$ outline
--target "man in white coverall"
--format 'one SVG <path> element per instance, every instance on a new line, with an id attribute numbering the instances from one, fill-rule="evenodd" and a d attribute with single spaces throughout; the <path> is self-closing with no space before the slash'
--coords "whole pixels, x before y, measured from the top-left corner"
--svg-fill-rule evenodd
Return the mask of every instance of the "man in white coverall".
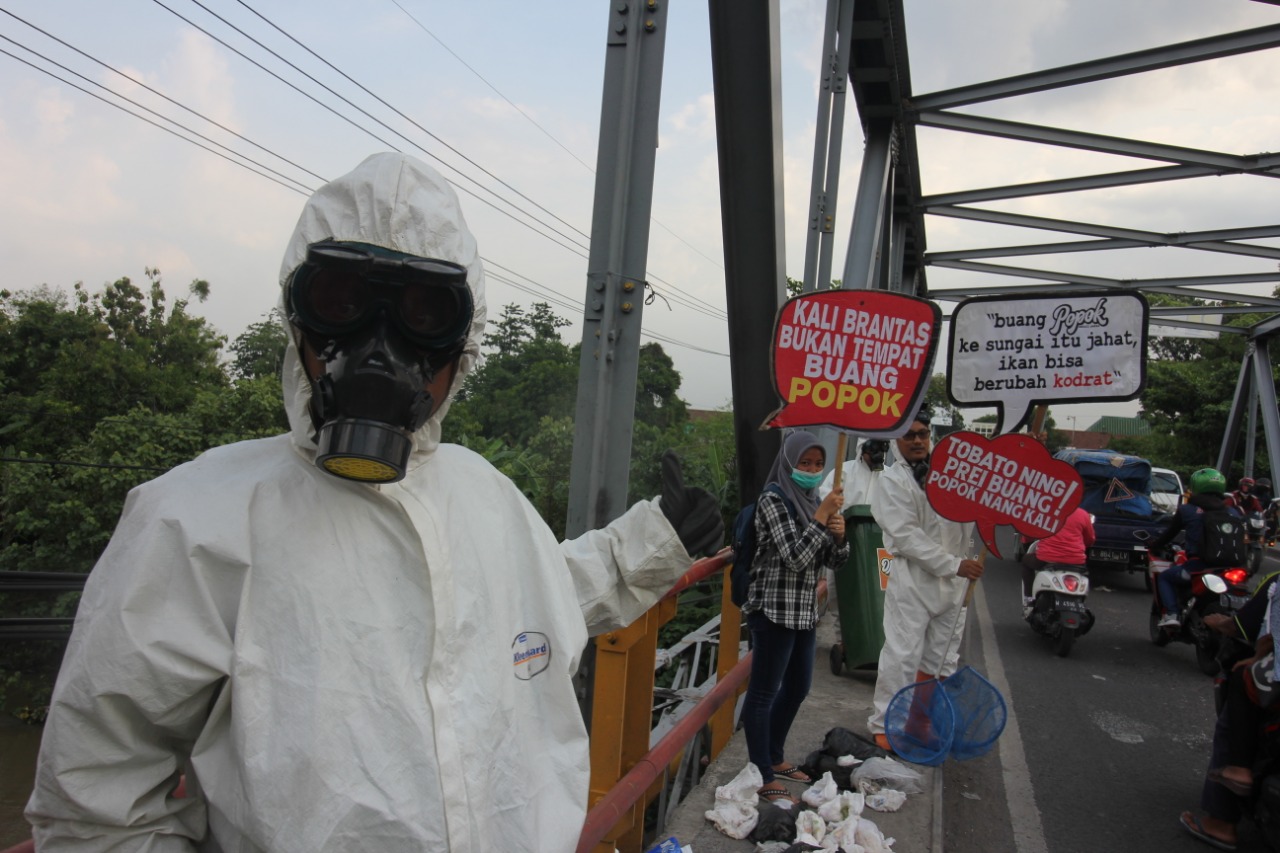
<path id="1" fill-rule="evenodd" d="M 865 505 L 870 503 L 884 465 L 888 448 L 887 442 L 877 439 L 867 439 L 860 442 L 854 458 L 843 462 L 842 486 L 845 495 L 842 511 L 846 511 L 855 505 Z M 821 499 L 825 498 L 834 487 L 835 467 L 828 473 L 817 491 Z"/>
<path id="2" fill-rule="evenodd" d="M 179 851 L 567 851 L 576 846 L 588 799 L 588 741 L 571 679 L 589 634 L 624 626 L 656 602 L 691 563 L 690 552 L 718 548 L 724 531 L 711 495 L 679 485 L 678 468 L 665 459 L 663 497 L 637 504 L 611 525 L 562 545 L 512 482 L 476 453 L 438 441 L 449 398 L 475 363 L 486 318 L 480 255 L 452 190 L 437 172 L 404 155 L 381 154 L 322 188 L 307 202 L 283 261 L 281 306 L 290 332 L 283 381 L 291 434 L 216 448 L 131 492 L 116 531 L 86 587 L 46 724 L 35 789 L 27 809 L 39 850 Z M 185 773 L 186 798 L 170 796 Z"/>
<path id="3" fill-rule="evenodd" d="M 916 680 L 955 673 L 964 619 L 962 605 L 968 579 L 977 579 L 983 573 L 982 563 L 968 557 L 972 525 L 942 519 L 928 503 L 924 488 L 931 448 L 930 414 L 922 409 L 903 437 L 896 439 L 896 460 L 882 473 L 871 505 L 872 515 L 882 531 L 884 548 L 893 555 L 883 609 L 884 642 L 879 659 L 872 714 L 867 724 L 878 745 L 890 749 L 885 733 L 885 716 L 890 702 L 897 691 Z"/>

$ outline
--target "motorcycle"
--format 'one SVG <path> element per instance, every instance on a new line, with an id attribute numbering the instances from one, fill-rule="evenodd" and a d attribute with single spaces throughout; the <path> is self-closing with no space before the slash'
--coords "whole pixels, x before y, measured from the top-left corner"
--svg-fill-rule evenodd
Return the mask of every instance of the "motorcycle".
<path id="1" fill-rule="evenodd" d="M 1252 766 L 1254 782 L 1252 793 L 1242 801 L 1243 812 L 1252 819 L 1270 849 L 1280 851 L 1280 715 L 1272 711 L 1263 721 L 1256 756 Z M 1218 657 L 1222 671 L 1214 680 L 1215 713 L 1220 713 L 1225 703 L 1228 677 L 1235 663 L 1251 656 L 1255 647 L 1238 636 L 1224 636 Z"/>
<path id="2" fill-rule="evenodd" d="M 1254 511 L 1249 513 L 1246 520 L 1245 542 L 1247 551 L 1246 566 L 1250 575 L 1256 574 L 1261 567 L 1268 539 L 1268 524 L 1263 511 Z"/>
<path id="3" fill-rule="evenodd" d="M 1172 560 L 1149 558 L 1152 599 L 1149 620 L 1149 638 L 1156 647 L 1163 647 L 1174 641 L 1189 643 L 1195 646 L 1197 665 L 1205 675 L 1214 676 L 1221 670 L 1218 656 L 1221 638 L 1204 624 L 1204 617 L 1212 613 L 1232 614 L 1247 602 L 1250 594 L 1246 584 L 1249 574 L 1244 567 L 1198 569 L 1190 571 L 1190 586 L 1178 586 L 1178 626 L 1159 627 L 1162 614 L 1157 581 L 1159 573 L 1170 566 L 1185 563 L 1185 555 L 1175 546 Z"/>
<path id="4" fill-rule="evenodd" d="M 1096 618 L 1084 604 L 1089 585 L 1084 566 L 1046 563 L 1035 573 L 1032 585 L 1033 604 L 1026 609 L 1025 620 L 1038 633 L 1051 638 L 1054 654 L 1063 657 L 1068 655 L 1077 637 L 1088 633 Z"/>

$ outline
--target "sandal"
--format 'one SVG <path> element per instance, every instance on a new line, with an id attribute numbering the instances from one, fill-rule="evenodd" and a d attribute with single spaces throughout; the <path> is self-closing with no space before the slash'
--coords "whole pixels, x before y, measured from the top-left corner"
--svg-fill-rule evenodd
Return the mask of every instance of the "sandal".
<path id="1" fill-rule="evenodd" d="M 1233 851 L 1237 850 L 1237 844 L 1210 834 L 1203 826 L 1199 817 L 1191 812 L 1184 812 L 1180 815 L 1179 824 L 1184 830 L 1193 837 L 1220 850 Z"/>
<path id="2" fill-rule="evenodd" d="M 793 804 L 798 802 L 795 797 L 780 784 L 775 782 L 769 782 L 756 791 L 759 797 L 769 802 L 774 803 L 781 801 Z"/>
<path id="3" fill-rule="evenodd" d="M 774 776 L 779 776 L 793 781 L 805 783 L 812 783 L 811 777 L 798 767 L 793 764 L 784 769 L 773 768 Z"/>

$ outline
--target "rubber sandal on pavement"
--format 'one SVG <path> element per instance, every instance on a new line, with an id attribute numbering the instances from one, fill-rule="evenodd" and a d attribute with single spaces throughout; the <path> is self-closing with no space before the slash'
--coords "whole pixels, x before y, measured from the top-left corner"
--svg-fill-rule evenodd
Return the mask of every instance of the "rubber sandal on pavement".
<path id="1" fill-rule="evenodd" d="M 774 768 L 773 770 L 775 777 L 782 777 L 794 781 L 804 783 L 810 783 L 813 781 L 810 776 L 798 767 L 793 765 L 785 769 Z"/>
<path id="2" fill-rule="evenodd" d="M 798 803 L 797 799 L 779 783 L 770 782 L 758 789 L 757 793 L 760 798 L 773 803 L 784 802 L 794 804 Z"/>
<path id="3" fill-rule="evenodd" d="M 1184 830 L 1193 837 L 1220 850 L 1229 851 L 1237 851 L 1237 845 L 1216 837 L 1208 833 L 1202 825 L 1200 817 L 1190 812 L 1184 812 L 1180 815 L 1179 824 Z"/>

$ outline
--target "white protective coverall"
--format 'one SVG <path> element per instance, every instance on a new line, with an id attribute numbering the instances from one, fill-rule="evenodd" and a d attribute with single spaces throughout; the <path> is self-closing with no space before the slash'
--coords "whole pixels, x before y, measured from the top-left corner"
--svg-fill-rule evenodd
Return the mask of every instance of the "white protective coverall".
<path id="1" fill-rule="evenodd" d="M 571 680 L 589 634 L 624 626 L 654 604 L 692 562 L 655 500 L 637 504 L 610 526 L 562 545 L 514 484 L 481 457 L 459 446 L 438 444 L 446 403 L 417 434 L 407 477 L 393 485 L 373 486 L 336 478 L 315 467 L 307 381 L 291 336 L 283 378 L 291 434 L 219 447 L 130 492 L 117 530 L 87 584 L 47 720 L 35 789 L 27 809 L 40 850 L 204 851 L 568 851 L 576 846 L 588 799 L 588 740 Z M 478 252 L 452 191 L 438 174 L 411 158 L 391 154 L 373 156 L 308 200 L 282 264 L 281 281 L 303 260 L 307 244 L 327 237 L 364 242 L 466 265 L 477 311 L 452 391 L 475 363 L 484 324 L 484 280 Z M 185 771 L 188 798 L 168 796 Z"/>
<path id="2" fill-rule="evenodd" d="M 956 574 L 961 560 L 969 557 L 972 523 L 957 523 L 941 518 L 928 503 L 924 489 L 917 484 L 910 465 L 898 456 L 893 442 L 871 504 L 872 515 L 882 532 L 884 546 L 893 556 L 884 602 L 883 625 L 885 639 L 879 659 L 872 714 L 867 723 L 872 734 L 883 734 L 886 709 L 897 691 L 916 680 L 917 671 L 947 676 L 957 669 L 959 641 L 964 627 L 963 599 L 968 582 Z"/>
<path id="3" fill-rule="evenodd" d="M 853 458 L 843 462 L 842 487 L 845 493 L 841 512 L 847 512 L 853 505 L 866 505 L 871 503 L 881 472 L 872 470 L 863 462 L 861 450 L 863 442 L 860 441 Z M 834 488 L 834 468 L 825 477 L 818 490 L 820 498 L 825 498 Z"/>

